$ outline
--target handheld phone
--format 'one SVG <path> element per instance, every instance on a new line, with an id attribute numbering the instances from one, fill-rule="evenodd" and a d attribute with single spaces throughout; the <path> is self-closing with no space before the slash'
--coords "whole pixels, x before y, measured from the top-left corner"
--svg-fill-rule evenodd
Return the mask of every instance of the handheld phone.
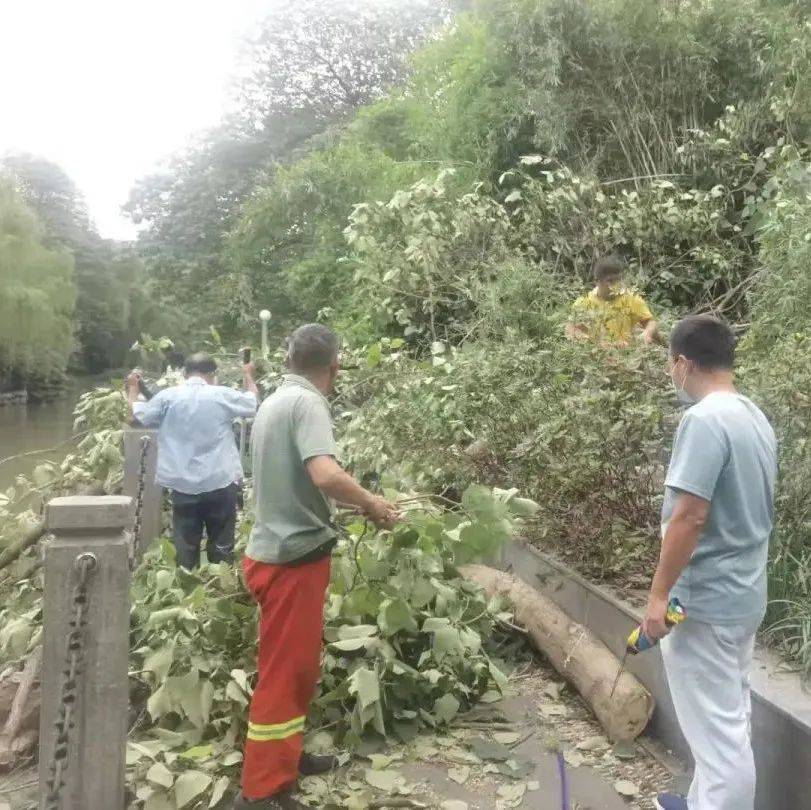
<path id="1" fill-rule="evenodd" d="M 142 377 L 138 379 L 138 388 L 141 395 L 148 401 L 153 397 L 153 393 L 147 386 Z"/>
<path id="2" fill-rule="evenodd" d="M 241 350 L 242 354 L 242 361 L 244 365 L 246 365 L 251 362 L 251 347 L 245 347 Z"/>

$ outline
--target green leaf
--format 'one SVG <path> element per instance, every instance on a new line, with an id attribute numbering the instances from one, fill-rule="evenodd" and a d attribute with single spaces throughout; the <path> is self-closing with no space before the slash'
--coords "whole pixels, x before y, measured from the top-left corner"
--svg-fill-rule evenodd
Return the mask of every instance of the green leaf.
<path id="1" fill-rule="evenodd" d="M 397 598 L 395 599 L 386 599 L 381 605 L 378 617 L 378 623 L 384 636 L 391 636 L 401 631 L 406 631 L 410 633 L 418 632 L 418 626 L 410 607 L 403 599 Z"/>
<path id="2" fill-rule="evenodd" d="M 166 714 L 174 710 L 174 705 L 171 694 L 165 682 L 150 696 L 147 702 L 147 707 L 149 714 L 153 721 L 157 721 Z"/>
<path id="3" fill-rule="evenodd" d="M 511 785 L 509 784 L 498 787 L 497 792 L 500 798 L 508 802 L 520 803 L 524 796 L 526 791 L 526 783 L 519 783 Z"/>
<path id="4" fill-rule="evenodd" d="M 540 508 L 539 504 L 532 500 L 525 498 L 513 497 L 508 503 L 509 507 L 512 512 L 520 517 L 529 518 L 534 517 L 538 512 Z"/>
<path id="5" fill-rule="evenodd" d="M 380 700 L 380 684 L 378 676 L 375 672 L 365 667 L 359 667 L 352 674 L 349 680 L 349 689 L 351 694 L 356 694 L 361 710 L 364 710 Z"/>
<path id="6" fill-rule="evenodd" d="M 622 796 L 631 798 L 638 795 L 640 791 L 639 785 L 633 782 L 626 780 L 619 780 L 614 783 L 614 789 Z"/>
<path id="7" fill-rule="evenodd" d="M 449 655 L 460 655 L 464 652 L 464 648 L 459 631 L 452 627 L 446 627 L 435 632 L 433 640 L 433 651 L 435 659 L 440 663 Z"/>
<path id="8" fill-rule="evenodd" d="M 405 780 L 400 772 L 392 770 L 379 770 L 367 769 L 364 774 L 364 778 L 368 784 L 391 795 L 405 786 Z"/>
<path id="9" fill-rule="evenodd" d="M 433 711 L 434 715 L 440 722 L 449 723 L 457 714 L 460 708 L 460 702 L 451 694 L 446 694 L 435 701 Z"/>
<path id="10" fill-rule="evenodd" d="M 144 671 L 148 671 L 153 673 L 158 684 L 166 679 L 174 659 L 175 645 L 174 641 L 168 641 L 165 645 L 151 653 L 144 661 L 142 667 Z"/>
<path id="11" fill-rule="evenodd" d="M 341 641 L 333 642 L 329 645 L 330 647 L 343 652 L 353 652 L 365 648 L 370 642 L 374 640 L 372 637 L 362 637 L 364 638 L 346 639 Z"/>
<path id="12" fill-rule="evenodd" d="M 171 788 L 174 783 L 174 776 L 170 770 L 162 763 L 156 761 L 149 769 L 146 774 L 146 779 L 150 782 L 156 785 L 167 788 Z"/>
<path id="13" fill-rule="evenodd" d="M 229 777 L 223 776 L 215 783 L 209 804 L 209 808 L 213 808 L 221 801 L 224 796 L 226 791 L 229 787 L 230 781 Z"/>
<path id="14" fill-rule="evenodd" d="M 465 783 L 469 779 L 471 771 L 469 767 L 463 766 L 455 768 L 450 768 L 448 771 L 449 778 L 460 785 Z"/>
<path id="15" fill-rule="evenodd" d="M 213 745 L 209 742 L 208 744 L 195 746 L 186 750 L 178 755 L 182 758 L 197 761 L 203 761 L 213 756 Z"/>
<path id="16" fill-rule="evenodd" d="M 48 463 L 44 463 L 36 466 L 33 471 L 31 477 L 38 488 L 44 487 L 52 481 L 53 481 L 56 475 L 56 472 L 52 464 Z"/>
<path id="17" fill-rule="evenodd" d="M 148 628 L 153 629 L 161 625 L 182 620 L 196 620 L 196 616 L 189 609 L 182 607 L 172 607 L 155 611 L 150 614 L 146 624 Z"/>
<path id="18" fill-rule="evenodd" d="M 31 620 L 26 617 L 20 617 L 6 622 L 0 631 L 0 648 L 12 658 L 18 658 L 24 655 L 34 631 L 34 626 Z"/>
<path id="19" fill-rule="evenodd" d="M 230 673 L 231 676 L 245 693 L 250 694 L 250 688 L 247 675 L 243 669 L 233 669 Z"/>
<path id="20" fill-rule="evenodd" d="M 499 743 L 483 738 L 474 738 L 470 744 L 473 751 L 480 759 L 498 762 L 505 762 L 510 759 L 512 755 L 510 749 Z"/>
<path id="21" fill-rule="evenodd" d="M 144 810 L 176 810 L 176 805 L 169 794 L 161 792 L 154 792 L 146 800 L 144 806 Z"/>
<path id="22" fill-rule="evenodd" d="M 231 680 L 227 685 L 225 691 L 226 697 L 244 707 L 249 706 L 249 699 L 244 692 L 235 681 Z"/>
<path id="23" fill-rule="evenodd" d="M 371 346 L 368 350 L 366 360 L 369 368 L 375 368 L 380 364 L 382 357 L 382 350 L 380 342 Z"/>
<path id="24" fill-rule="evenodd" d="M 382 770 L 386 768 L 395 761 L 395 757 L 381 754 L 371 754 L 369 757 L 373 770 Z"/>
<path id="25" fill-rule="evenodd" d="M 378 627 L 374 625 L 342 625 L 338 630 L 338 636 L 339 640 L 356 639 L 366 639 L 378 633 Z"/>
<path id="26" fill-rule="evenodd" d="M 178 810 L 181 810 L 185 807 L 208 788 L 212 781 L 211 777 L 204 773 L 199 771 L 189 770 L 179 775 L 174 786 L 175 797 Z"/>

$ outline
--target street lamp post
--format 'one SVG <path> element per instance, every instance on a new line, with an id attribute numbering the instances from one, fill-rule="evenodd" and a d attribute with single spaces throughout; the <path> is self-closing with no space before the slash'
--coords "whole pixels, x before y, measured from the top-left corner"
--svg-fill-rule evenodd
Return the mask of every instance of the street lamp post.
<path id="1" fill-rule="evenodd" d="M 261 351 L 263 359 L 267 359 L 269 355 L 268 330 L 268 325 L 271 319 L 271 312 L 264 308 L 259 314 L 261 325 Z"/>

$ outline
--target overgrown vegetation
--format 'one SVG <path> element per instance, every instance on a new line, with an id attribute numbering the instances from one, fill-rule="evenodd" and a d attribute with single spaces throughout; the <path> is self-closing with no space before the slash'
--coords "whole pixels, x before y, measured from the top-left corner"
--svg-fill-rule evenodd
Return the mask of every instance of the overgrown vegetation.
<path id="1" fill-rule="evenodd" d="M 783 471 L 771 570 L 773 638 L 811 667 L 809 595 L 807 352 L 810 314 L 807 228 L 811 123 L 811 26 L 804 3 L 755 0 L 639 4 L 630 0 L 483 0 L 471 9 L 459 3 L 453 23 L 413 56 L 412 67 L 386 95 L 357 84 L 366 106 L 352 112 L 342 105 L 342 125 L 325 129 L 244 186 L 226 221 L 229 233 L 216 243 L 215 285 L 235 306 L 219 324 L 230 328 L 263 306 L 271 306 L 278 331 L 303 319 L 324 318 L 367 355 L 368 373 L 348 385 L 344 441 L 357 471 L 375 474 L 394 468 L 422 485 L 460 490 L 473 481 L 520 487 L 539 501 L 536 541 L 598 577 L 618 580 L 623 587 L 644 587 L 658 549 L 658 497 L 677 408 L 663 373 L 664 353 L 571 345 L 561 337 L 570 302 L 586 288 L 593 258 L 612 251 L 627 258 L 632 283 L 645 294 L 665 328 L 688 311 L 712 311 L 726 316 L 740 333 L 743 388 L 765 407 L 781 437 Z M 144 237 L 159 263 L 171 254 L 150 240 L 184 219 L 167 208 Z M 350 55 L 337 10 L 331 53 Z"/>
<path id="2" fill-rule="evenodd" d="M 5 381 L 13 382 L 36 368 L 41 375 L 58 374 L 63 370 L 71 349 L 71 320 L 75 298 L 75 289 L 72 282 L 73 263 L 71 257 L 62 251 L 49 249 L 44 243 L 39 223 L 11 186 L 0 177 L 0 392 Z"/>
<path id="3" fill-rule="evenodd" d="M 727 316 L 740 336 L 741 386 L 772 419 L 781 440 L 781 473 L 770 568 L 769 638 L 811 675 L 811 365 L 811 197 L 811 27 L 805 3 L 771 0 L 640 3 L 628 0 L 482 0 L 435 38 L 433 23 L 413 35 L 429 43 L 382 83 L 358 83 L 358 103 L 340 103 L 340 116 L 324 120 L 325 98 L 317 95 L 272 129 L 243 138 L 246 123 L 285 103 L 257 72 L 240 137 L 215 138 L 134 193 L 130 208 L 148 227 L 140 243 L 153 280 L 161 283 L 170 307 L 194 306 L 192 335 L 200 339 L 202 311 L 224 335 L 243 336 L 261 307 L 271 307 L 278 332 L 303 319 L 324 319 L 345 335 L 352 373 L 343 378 L 337 410 L 346 459 L 360 476 L 463 503 L 450 517 L 422 508 L 390 539 L 348 523 L 328 609 L 331 637 L 319 718 L 351 743 L 362 726 L 394 732 L 414 719 L 429 723 L 487 689 L 489 663 L 469 630 L 484 639 L 497 617 L 459 584 L 453 573 L 455 543 L 481 541 L 480 532 L 453 526 L 487 487 L 517 488 L 540 505 L 524 532 L 536 543 L 598 579 L 616 583 L 627 596 L 647 586 L 658 548 L 659 498 L 678 407 L 664 372 L 665 350 L 570 343 L 562 335 L 572 299 L 587 289 L 592 258 L 613 250 L 628 259 L 630 282 L 647 296 L 664 329 L 689 311 L 711 311 Z M 135 775 L 153 774 L 141 797 L 164 809 L 172 791 L 219 790 L 235 765 L 239 727 L 225 720 L 227 710 L 242 715 L 251 668 L 249 606 L 231 573 L 213 568 L 188 576 L 157 555 L 138 576 L 135 645 L 144 698 L 151 693 L 156 726 L 145 716 L 131 760 Z M 107 422 L 61 470 L 45 467 L 12 496 L 35 498 L 39 489 L 93 479 L 116 483 L 121 397 L 110 391 L 86 407 L 108 407 Z M 337 2 L 331 47 L 348 59 L 346 8 Z M 437 657 L 437 633 L 455 650 L 470 639 L 476 655 Z M 509 506 L 498 493 L 478 520 L 487 526 Z M 18 619 L 36 621 L 35 597 L 25 597 Z M 10 636 L 18 653 L 30 642 L 22 622 Z M 281 24 L 296 29 L 296 7 L 290 6 Z M 218 659 L 209 629 L 230 653 Z M 10 579 L 35 592 L 16 567 Z"/>
<path id="4" fill-rule="evenodd" d="M 4 257 L 1 281 L 10 286 L 3 296 L 3 322 L 8 331 L 0 337 L 0 388 L 26 388 L 32 399 L 47 399 L 61 393 L 65 370 L 95 373 L 124 365 L 130 345 L 142 330 L 162 331 L 183 321 L 164 312 L 151 299 L 151 287 L 142 262 L 131 247 L 101 238 L 89 217 L 82 195 L 62 169 L 43 158 L 21 153 L 5 155 L 0 162 L 0 182 L 26 211 L 25 218 L 56 266 L 56 256 L 62 261 L 59 272 L 53 271 L 49 291 L 42 289 L 42 273 L 35 272 L 24 254 L 25 236 L 13 227 L 7 211 L 2 240 L 9 255 Z"/>
<path id="5" fill-rule="evenodd" d="M 440 728 L 471 707 L 488 689 L 496 695 L 507 680 L 486 652 L 495 623 L 509 617 L 456 574 L 454 565 L 496 549 L 508 535 L 513 515 L 533 508 L 510 492 L 493 492 L 478 486 L 466 492 L 460 512 L 445 513 L 429 504 L 414 503 L 407 520 L 392 533 L 377 533 L 362 523 L 349 523 L 333 560 L 333 576 L 326 609 L 326 648 L 320 692 L 312 709 L 310 746 L 355 749 L 370 739 L 412 741 L 421 728 Z M 255 668 L 256 608 L 233 570 L 226 566 L 210 566 L 192 574 L 174 566 L 172 547 L 167 543 L 146 559 L 134 582 L 133 665 L 148 697 L 145 713 L 130 739 L 131 778 L 148 810 L 163 810 L 195 803 L 183 798 L 206 792 L 215 804 L 236 779 Z"/>
<path id="6" fill-rule="evenodd" d="M 473 485 L 450 510 L 443 499 L 411 492 L 387 494 L 401 502 L 407 519 L 392 532 L 379 532 L 355 516 L 346 516 L 333 563 L 333 576 L 326 609 L 326 653 L 320 691 L 311 715 L 312 745 L 355 749 L 373 739 L 411 741 L 421 729 L 442 727 L 488 692 L 494 698 L 507 681 L 488 651 L 495 626 L 511 618 L 497 601 L 489 604 L 478 589 L 458 577 L 456 565 L 492 557 L 513 533 L 516 523 L 533 515 L 538 507 L 515 492 Z M 206 565 L 195 573 L 176 568 L 172 544 L 167 540 L 149 552 L 133 577 L 131 638 L 132 704 L 137 714 L 127 747 L 132 791 L 147 810 L 172 810 L 205 801 L 215 807 L 236 780 L 255 669 L 256 609 L 234 567 Z M 80 448 L 60 465 L 42 463 L 29 480 L 21 477 L 0 514 L 8 544 L 32 524 L 33 514 L 46 499 L 90 481 L 102 482 L 108 492 L 120 485 L 122 393 L 103 389 L 85 396 L 77 409 L 78 423 L 91 429 Z M 26 657 L 40 641 L 41 581 L 38 554 L 29 550 L 4 569 L 0 589 L 3 595 L 0 669 Z M 243 547 L 251 525 L 248 518 L 241 523 L 239 547 Z"/>

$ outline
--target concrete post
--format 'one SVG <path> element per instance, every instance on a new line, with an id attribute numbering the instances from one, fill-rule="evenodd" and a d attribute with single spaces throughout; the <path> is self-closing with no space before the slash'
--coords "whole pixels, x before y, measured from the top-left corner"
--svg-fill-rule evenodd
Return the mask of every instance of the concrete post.
<path id="1" fill-rule="evenodd" d="M 162 513 L 163 489 L 156 484 L 155 480 L 157 465 L 157 431 L 140 428 L 126 428 L 124 434 L 124 494 L 134 499 L 136 498 L 140 470 L 141 440 L 143 436 L 149 436 L 151 440 L 147 453 L 144 497 L 142 517 L 142 536 L 140 545 L 141 551 L 146 551 L 152 543 L 162 532 Z"/>
<path id="2" fill-rule="evenodd" d="M 55 738 L 55 731 L 62 696 L 68 637 L 74 615 L 74 591 L 78 581 L 77 556 L 89 552 L 96 557 L 95 569 L 88 577 L 88 595 L 83 655 L 64 774 L 62 810 L 121 810 L 124 806 L 126 737 L 128 728 L 128 677 L 130 586 L 128 537 L 123 530 L 132 526 L 132 498 L 121 496 L 71 497 L 51 499 L 46 508 L 46 526 L 56 537 L 45 549 L 45 583 L 43 613 L 44 636 L 43 641 L 42 702 L 40 721 L 40 810 L 45 810 Z"/>

